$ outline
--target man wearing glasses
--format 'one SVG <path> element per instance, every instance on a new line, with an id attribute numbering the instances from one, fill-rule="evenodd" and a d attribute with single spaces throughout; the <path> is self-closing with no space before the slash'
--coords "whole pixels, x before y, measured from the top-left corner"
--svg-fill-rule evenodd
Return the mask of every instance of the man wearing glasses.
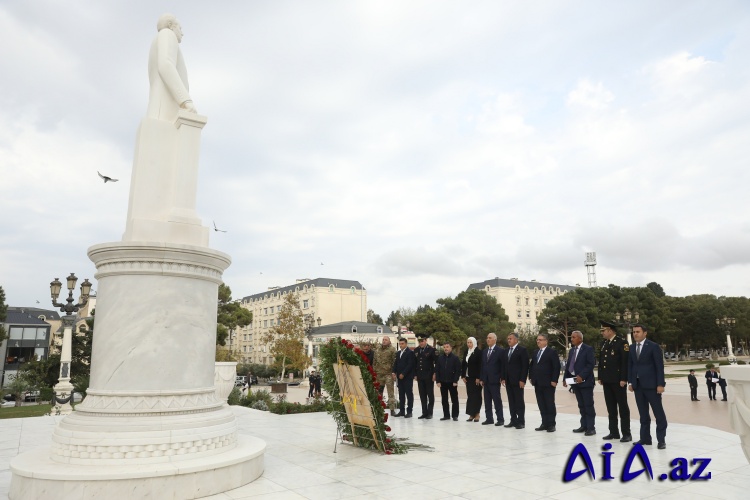
<path id="1" fill-rule="evenodd" d="M 538 334 L 537 339 L 537 349 L 532 356 L 529 374 L 529 378 L 534 389 L 542 421 L 541 425 L 534 430 L 539 431 L 556 432 L 556 417 L 555 392 L 561 370 L 561 366 L 558 355 L 554 348 L 548 346 L 548 334 Z"/>

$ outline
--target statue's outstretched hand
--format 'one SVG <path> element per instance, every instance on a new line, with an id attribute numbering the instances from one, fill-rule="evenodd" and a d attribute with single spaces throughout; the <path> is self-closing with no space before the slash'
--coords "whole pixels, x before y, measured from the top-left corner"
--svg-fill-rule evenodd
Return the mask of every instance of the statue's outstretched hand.
<path id="1" fill-rule="evenodd" d="M 192 100 L 187 100 L 181 104 L 181 108 L 182 108 L 192 113 L 198 114 L 197 113 L 197 111 L 194 105 Z"/>

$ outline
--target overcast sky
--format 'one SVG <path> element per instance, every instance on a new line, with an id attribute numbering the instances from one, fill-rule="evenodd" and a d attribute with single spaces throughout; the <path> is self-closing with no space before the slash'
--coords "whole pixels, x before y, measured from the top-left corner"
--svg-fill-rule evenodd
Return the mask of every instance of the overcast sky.
<path id="1" fill-rule="evenodd" d="M 207 226 L 213 221 L 228 233 L 211 233 L 211 247 L 229 253 L 234 261 L 223 277 L 237 299 L 300 278 L 358 279 L 368 291 L 368 306 L 384 317 L 399 306 L 413 307 L 464 291 L 470 283 L 497 277 L 586 286 L 585 251 L 598 252 L 597 283 L 636 286 L 657 280 L 668 294 L 750 295 L 750 211 L 748 207 L 750 136 L 750 3 L 743 1 L 516 2 L 440 1 L 289 1 L 205 2 L 191 1 L 67 2 L 40 1 L 0 3 L 0 280 L 11 306 L 49 306 L 49 281 L 72 272 L 92 279 L 95 271 L 85 252 L 90 245 L 120 240 L 124 231 L 136 128 L 145 113 L 148 98 L 147 57 L 159 14 L 176 13 L 186 33 L 181 46 L 188 70 L 192 99 L 209 121 L 202 134 L 198 211 Z M 121 180 L 103 185 L 96 170 Z"/>

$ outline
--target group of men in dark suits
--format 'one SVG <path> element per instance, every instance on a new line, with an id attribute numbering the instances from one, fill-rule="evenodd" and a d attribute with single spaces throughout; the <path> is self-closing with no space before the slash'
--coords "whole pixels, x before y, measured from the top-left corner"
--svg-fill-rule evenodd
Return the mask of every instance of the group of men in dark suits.
<path id="1" fill-rule="evenodd" d="M 718 370 L 713 366 L 707 370 L 705 374 L 706 383 L 710 400 L 716 400 L 716 389 L 717 385 L 721 388 L 722 396 L 722 401 L 727 401 L 726 380 L 722 378 Z M 696 392 L 697 394 L 697 380 L 695 383 Z M 698 402 L 697 397 L 694 400 Z M 692 388 L 692 381 L 691 386 Z"/>
<path id="2" fill-rule="evenodd" d="M 444 415 L 440 420 L 458 420 L 459 411 L 457 386 L 461 373 L 461 363 L 457 356 L 452 353 L 452 346 L 447 343 L 443 345 L 444 355 L 438 359 L 435 348 L 427 344 L 427 335 L 420 334 L 418 338 L 419 346 L 414 350 L 409 349 L 406 339 L 399 338 L 399 350 L 396 354 L 393 366 L 392 376 L 398 382 L 399 396 L 399 412 L 392 416 L 411 418 L 413 407 L 413 380 L 417 381 L 422 410 L 422 414 L 418 419 L 432 419 L 434 403 L 434 383 L 436 382 L 441 391 L 443 411 Z M 449 412 L 448 397 L 452 402 L 452 412 Z"/>
<path id="3" fill-rule="evenodd" d="M 658 449 L 665 449 L 667 421 L 661 398 L 665 385 L 663 358 L 659 345 L 647 339 L 648 329 L 640 324 L 633 326 L 634 344 L 630 345 L 616 334 L 616 324 L 602 320 L 600 330 L 604 339 L 599 358 L 598 374 L 593 373 L 596 364 L 594 349 L 583 342 L 583 333 L 575 330 L 571 335 L 572 346 L 564 366 L 563 386 L 571 385 L 577 399 L 580 415 L 580 426 L 572 432 L 596 435 L 594 397 L 595 378 L 602 385 L 609 418 L 609 432 L 603 439 L 631 442 L 630 417 L 626 390 L 634 392 L 641 422 L 639 444 L 652 445 L 650 410 L 655 415 Z M 513 332 L 507 336 L 508 349 L 498 346 L 496 333 L 487 334 L 487 346 L 481 353 L 480 383 L 482 387 L 485 407 L 485 419 L 482 424 L 525 429 L 524 387 L 528 379 L 533 386 L 542 421 L 536 431 L 556 432 L 555 392 L 562 369 L 557 352 L 549 346 L 547 334 L 537 334 L 537 349 L 530 357 L 526 348 L 518 343 L 518 334 Z M 434 401 L 433 381 L 437 381 L 442 393 L 444 420 L 458 418 L 457 386 L 461 366 L 450 345 L 444 345 L 445 357 L 438 358 L 434 348 L 430 347 L 422 336 L 416 351 L 409 350 L 405 339 L 399 339 L 400 350 L 397 354 L 393 369 L 393 377 L 398 380 L 400 411 L 393 416 L 411 417 L 413 404 L 412 382 L 417 379 L 422 403 L 422 418 L 431 418 Z M 505 422 L 500 386 L 505 386 L 508 400 L 509 422 Z M 448 396 L 454 405 L 449 416 Z"/>

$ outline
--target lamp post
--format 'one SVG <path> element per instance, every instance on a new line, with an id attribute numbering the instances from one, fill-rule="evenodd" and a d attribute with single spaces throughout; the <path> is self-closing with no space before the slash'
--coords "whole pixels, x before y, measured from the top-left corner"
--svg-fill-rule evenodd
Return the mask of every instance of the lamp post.
<path id="1" fill-rule="evenodd" d="M 667 359 L 666 358 L 666 349 L 667 345 L 664 343 L 662 343 L 661 346 L 663 358 L 663 360 L 666 364 Z"/>
<path id="2" fill-rule="evenodd" d="M 739 342 L 742 350 L 742 354 L 745 356 L 747 356 L 746 347 L 746 341 L 743 339 L 742 338 Z"/>
<path id="3" fill-rule="evenodd" d="M 727 335 L 727 342 L 728 354 L 727 359 L 730 364 L 737 364 L 737 360 L 733 352 L 732 344 L 731 339 L 731 332 L 736 323 L 735 318 L 730 318 L 725 316 L 722 318 L 716 318 L 716 325 L 720 327 Z"/>
<path id="4" fill-rule="evenodd" d="M 304 319 L 305 327 L 305 331 L 308 341 L 308 355 L 312 358 L 314 353 L 313 344 L 313 329 L 317 321 L 317 327 L 320 327 L 322 320 L 320 317 L 314 320 L 314 312 L 306 315 Z"/>
<path id="5" fill-rule="evenodd" d="M 74 388 L 70 382 L 71 377 L 72 345 L 72 332 L 75 321 L 75 314 L 87 304 L 92 285 L 86 278 L 80 287 L 80 296 L 78 302 L 74 303 L 73 293 L 78 279 L 72 272 L 66 279 L 69 292 L 65 305 L 57 302 L 63 284 L 56 278 L 50 284 L 52 304 L 65 314 L 62 318 L 63 328 L 63 341 L 61 351 L 59 379 L 57 384 L 53 387 L 54 393 L 54 402 L 61 415 L 66 415 L 72 412 L 71 402 Z"/>
<path id="6" fill-rule="evenodd" d="M 626 328 L 627 332 L 628 345 L 633 343 L 632 339 L 631 328 L 631 319 L 634 320 L 634 323 L 637 323 L 639 319 L 639 313 L 635 310 L 631 312 L 627 307 L 623 313 L 619 314 L 619 319 L 623 324 Z"/>

